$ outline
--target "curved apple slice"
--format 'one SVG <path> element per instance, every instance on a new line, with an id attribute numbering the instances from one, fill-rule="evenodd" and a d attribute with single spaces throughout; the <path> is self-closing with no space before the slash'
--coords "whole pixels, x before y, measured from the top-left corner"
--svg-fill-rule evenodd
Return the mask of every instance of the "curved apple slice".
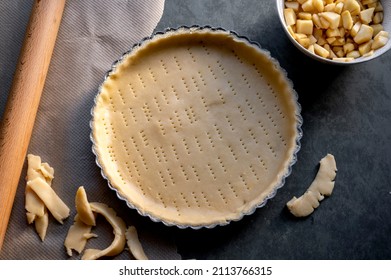
<path id="1" fill-rule="evenodd" d="M 328 153 L 320 162 L 320 167 L 318 172 L 314 180 L 307 190 L 303 195 L 298 198 L 294 197 L 289 201 L 287 202 L 287 206 L 290 211 L 294 216 L 299 217 L 304 217 L 310 215 L 320 204 L 319 202 L 323 200 L 325 196 L 330 196 L 334 188 L 337 168 L 334 156 Z"/>

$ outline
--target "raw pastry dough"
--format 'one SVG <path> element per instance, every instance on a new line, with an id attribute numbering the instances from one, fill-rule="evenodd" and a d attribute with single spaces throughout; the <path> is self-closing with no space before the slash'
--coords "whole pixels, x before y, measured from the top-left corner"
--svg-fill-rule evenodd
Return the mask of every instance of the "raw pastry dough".
<path id="1" fill-rule="evenodd" d="M 54 169 L 47 163 L 42 163 L 40 157 L 30 154 L 27 156 L 28 166 L 26 180 L 27 182 L 25 192 L 25 207 L 28 224 L 35 223 L 36 230 L 42 241 L 45 239 L 49 220 L 47 208 L 60 223 L 69 216 L 69 209 L 61 199 L 59 198 L 51 187 L 51 184 L 54 177 Z"/>
<path id="2" fill-rule="evenodd" d="M 72 250 L 76 250 L 79 254 L 83 251 L 88 240 L 89 239 L 93 237 L 97 237 L 97 235 L 91 233 L 92 226 L 91 225 L 87 225 L 82 221 L 80 219 L 79 215 L 77 214 L 74 219 L 74 223 L 70 228 L 67 235 L 65 240 L 64 245 L 66 248 L 67 254 L 72 257 Z"/>
<path id="3" fill-rule="evenodd" d="M 287 203 L 287 207 L 294 216 L 299 217 L 304 217 L 310 215 L 320 204 L 319 202 L 323 200 L 325 196 L 330 196 L 334 188 L 337 168 L 334 156 L 329 154 L 320 161 L 320 167 L 316 177 L 306 192 L 302 196 L 298 198 L 294 197 Z"/>
<path id="4" fill-rule="evenodd" d="M 86 249 L 82 257 L 83 260 L 95 260 L 105 256 L 114 256 L 120 254 L 124 249 L 126 242 L 126 238 L 128 238 L 128 244 L 132 252 L 136 258 L 146 258 L 138 238 L 134 227 L 130 227 L 127 231 L 125 222 L 121 218 L 117 216 L 116 212 L 106 204 L 94 202 L 89 203 L 84 187 L 80 186 L 77 192 L 75 200 L 78 214 L 75 216 L 74 223 L 70 228 L 64 243 L 69 256 L 72 256 L 72 250 L 76 250 L 80 254 L 84 249 L 88 240 L 92 237 L 97 237 L 97 235 L 92 233 L 91 232 L 92 227 L 96 225 L 95 220 L 97 214 L 103 215 L 113 228 L 114 239 L 110 246 L 103 250 L 97 249 Z"/>
<path id="5" fill-rule="evenodd" d="M 77 213 L 74 219 L 74 224 L 70 228 L 64 243 L 65 247 L 69 256 L 72 256 L 72 249 L 77 251 L 79 254 L 83 251 L 88 240 L 93 237 L 97 237 L 97 235 L 92 233 L 91 232 L 92 227 L 95 226 L 95 215 L 92 211 L 91 207 L 88 200 L 87 195 L 83 186 L 80 186 L 77 191 L 75 198 L 75 202 Z"/>
<path id="6" fill-rule="evenodd" d="M 83 186 L 79 187 L 76 194 L 75 203 L 77 212 L 81 221 L 87 225 L 94 226 L 95 226 L 95 216 L 88 201 L 87 196 L 87 195 Z"/>
<path id="7" fill-rule="evenodd" d="M 36 178 L 41 178 L 46 181 L 51 186 L 51 182 L 54 177 L 54 169 L 50 167 L 47 163 L 43 164 L 40 157 L 30 154 L 27 157 L 28 164 L 26 180 L 27 182 L 35 179 Z M 44 209 L 45 207 L 42 201 L 35 193 L 30 187 L 27 183 L 25 191 L 25 208 L 27 212 L 27 217 L 29 225 L 35 221 L 36 216 L 42 217 L 45 211 Z"/>
<path id="8" fill-rule="evenodd" d="M 45 207 L 45 211 L 43 216 L 36 216 L 35 219 L 35 228 L 38 234 L 42 241 L 44 241 L 46 234 L 49 222 L 49 216 L 47 211 Z"/>
<path id="9" fill-rule="evenodd" d="M 135 227 L 131 226 L 126 230 L 126 234 L 125 232 L 128 247 L 133 256 L 138 260 L 148 260 L 148 258 L 145 253 L 141 243 L 138 237 L 137 231 Z"/>
<path id="10" fill-rule="evenodd" d="M 121 218 L 117 216 L 116 212 L 105 204 L 94 202 L 89 203 L 93 212 L 103 215 L 106 219 L 111 225 L 113 227 L 114 239 L 110 246 L 103 250 L 95 249 L 86 249 L 82 257 L 83 260 L 95 260 L 100 258 L 104 256 L 114 256 L 120 254 L 124 249 L 126 241 L 125 234 L 126 228 L 126 224 Z"/>
<path id="11" fill-rule="evenodd" d="M 27 184 L 37 195 L 43 202 L 46 207 L 57 221 L 62 224 L 64 219 L 69 218 L 70 210 L 68 207 L 55 192 L 46 181 L 41 178 L 35 178 L 35 179 L 27 182 Z"/>
<path id="12" fill-rule="evenodd" d="M 93 112 L 92 137 L 99 164 L 111 185 L 128 203 L 142 214 L 170 225 L 201 227 L 211 227 L 217 224 L 223 225 L 250 213 L 274 194 L 281 184 L 295 158 L 299 136 L 299 109 L 292 86 L 282 70 L 269 54 L 248 41 L 227 31 L 196 28 L 182 28 L 159 34 L 137 46 L 117 63 L 101 87 Z"/>

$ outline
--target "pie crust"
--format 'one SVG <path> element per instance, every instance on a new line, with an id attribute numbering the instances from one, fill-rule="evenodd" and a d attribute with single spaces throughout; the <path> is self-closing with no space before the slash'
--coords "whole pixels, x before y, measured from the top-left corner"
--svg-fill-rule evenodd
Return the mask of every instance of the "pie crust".
<path id="1" fill-rule="evenodd" d="M 276 194 L 276 190 L 282 186 L 296 160 L 296 154 L 300 148 L 301 126 L 300 108 L 293 86 L 280 66 L 270 55 L 256 44 L 232 32 L 208 27 L 184 27 L 155 34 L 135 46 L 120 59 L 107 74 L 96 97 L 91 120 L 93 148 L 103 175 L 121 199 L 141 214 L 168 225 L 197 228 L 223 225 L 253 212 Z"/>

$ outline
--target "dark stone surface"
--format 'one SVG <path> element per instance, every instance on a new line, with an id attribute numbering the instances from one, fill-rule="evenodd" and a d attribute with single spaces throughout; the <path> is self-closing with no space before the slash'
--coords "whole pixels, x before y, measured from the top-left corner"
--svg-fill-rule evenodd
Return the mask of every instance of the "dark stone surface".
<path id="1" fill-rule="evenodd" d="M 219 26 L 236 32 L 258 42 L 274 56 L 286 70 L 299 95 L 299 101 L 302 105 L 303 129 L 302 147 L 292 173 L 288 178 L 285 185 L 266 206 L 240 221 L 232 223 L 228 226 L 201 230 L 186 230 L 172 229 L 180 252 L 184 258 L 211 259 L 391 259 L 391 146 L 391 52 L 366 64 L 344 67 L 325 65 L 311 60 L 297 50 L 285 35 L 279 21 L 274 1 L 245 0 L 166 0 L 165 12 L 157 30 L 184 25 L 204 25 Z M 318 161 L 328 153 L 332 153 L 336 157 L 338 172 L 333 195 L 322 202 L 320 206 L 310 217 L 303 219 L 294 219 L 284 206 L 292 196 L 301 195 L 313 180 L 318 168 Z"/>

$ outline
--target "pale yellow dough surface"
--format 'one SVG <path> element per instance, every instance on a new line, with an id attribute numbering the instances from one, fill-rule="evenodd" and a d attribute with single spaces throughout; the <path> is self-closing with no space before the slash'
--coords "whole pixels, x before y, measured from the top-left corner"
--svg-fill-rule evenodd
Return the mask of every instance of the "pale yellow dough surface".
<path id="1" fill-rule="evenodd" d="M 285 75 L 268 54 L 246 41 L 221 31 L 182 29 L 157 36 L 136 48 L 119 62 L 102 85 L 93 113 L 92 127 L 95 153 L 102 168 L 112 187 L 141 213 L 170 224 L 185 226 L 209 226 L 239 219 L 265 200 L 280 183 L 293 159 L 298 135 L 298 109 L 291 84 L 287 80 Z"/>
<path id="2" fill-rule="evenodd" d="M 31 186 L 31 182 L 37 182 L 38 179 L 45 184 L 49 188 L 51 188 L 51 184 L 54 177 L 54 169 L 47 163 L 42 163 L 41 157 L 31 154 L 27 154 L 27 160 L 28 164 L 26 180 L 27 182 L 25 190 L 25 204 L 26 214 L 27 220 L 29 224 L 34 223 L 37 232 L 42 241 L 45 239 L 49 222 L 49 217 L 47 209 L 44 202 L 41 198 L 34 190 Z"/>
<path id="3" fill-rule="evenodd" d="M 131 253 L 136 260 L 148 260 L 148 258 L 144 251 L 144 250 L 138 236 L 137 229 L 133 226 L 129 226 L 131 227 L 128 227 L 125 233 L 125 235 L 128 247 Z"/>
<path id="4" fill-rule="evenodd" d="M 88 225 L 83 222 L 80 218 L 79 214 L 76 214 L 73 225 L 69 228 L 67 235 L 64 242 L 64 245 L 69 256 L 72 256 L 72 250 L 74 250 L 80 254 L 84 249 L 86 245 L 88 240 L 93 237 L 97 237 L 97 235 L 92 233 L 91 234 L 92 225 Z"/>
<path id="5" fill-rule="evenodd" d="M 77 191 L 76 193 L 75 202 L 76 209 L 78 213 L 80 219 L 83 223 L 87 225 L 94 226 L 96 225 L 95 216 L 88 201 L 87 195 L 84 187 L 80 186 Z"/>
<path id="6" fill-rule="evenodd" d="M 125 237 L 126 229 L 126 225 L 122 218 L 118 217 L 116 211 L 103 203 L 92 202 L 90 205 L 93 212 L 103 215 L 113 228 L 114 239 L 110 245 L 106 248 L 102 250 L 100 249 L 86 249 L 82 257 L 82 260 L 95 260 L 105 256 L 115 256 L 121 253 L 124 249 L 126 242 L 126 235 Z"/>

